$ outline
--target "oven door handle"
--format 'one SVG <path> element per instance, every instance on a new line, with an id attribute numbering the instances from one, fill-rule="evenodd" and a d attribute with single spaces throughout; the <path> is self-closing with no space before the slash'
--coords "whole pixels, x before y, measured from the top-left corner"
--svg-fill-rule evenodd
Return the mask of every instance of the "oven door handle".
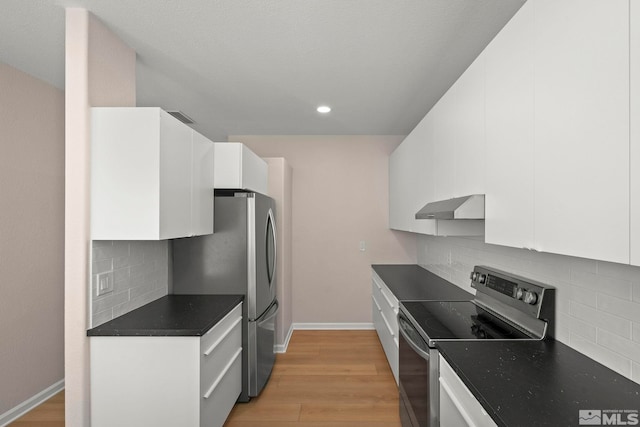
<path id="1" fill-rule="evenodd" d="M 410 347 L 424 359 L 428 361 L 429 361 L 430 357 L 429 353 L 420 348 L 417 344 L 415 344 L 403 329 L 400 325 L 399 331 Z"/>

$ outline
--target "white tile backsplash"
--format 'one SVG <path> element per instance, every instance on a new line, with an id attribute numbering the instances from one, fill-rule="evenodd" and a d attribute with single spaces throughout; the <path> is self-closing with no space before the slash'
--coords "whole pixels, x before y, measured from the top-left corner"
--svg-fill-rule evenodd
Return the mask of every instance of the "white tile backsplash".
<path id="1" fill-rule="evenodd" d="M 169 282 L 169 241 L 92 241 L 91 318 L 91 327 L 95 327 L 168 294 Z M 97 274 L 113 270 L 114 284 L 114 291 L 97 297 L 96 285 Z"/>
<path id="2" fill-rule="evenodd" d="M 640 267 L 538 252 L 487 244 L 475 238 L 420 236 L 418 240 L 418 263 L 460 287 L 475 294 L 470 285 L 469 274 L 475 265 L 486 265 L 524 276 L 556 287 L 556 339 L 568 345 L 640 384 Z"/>

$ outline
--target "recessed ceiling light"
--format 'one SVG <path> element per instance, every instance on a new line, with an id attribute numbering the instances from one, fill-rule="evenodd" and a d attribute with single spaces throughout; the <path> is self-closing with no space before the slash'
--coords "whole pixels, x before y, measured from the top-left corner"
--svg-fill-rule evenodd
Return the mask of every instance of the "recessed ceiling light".
<path id="1" fill-rule="evenodd" d="M 329 113 L 331 110 L 332 109 L 328 106 L 324 106 L 318 106 L 317 108 L 317 112 L 324 114 Z"/>

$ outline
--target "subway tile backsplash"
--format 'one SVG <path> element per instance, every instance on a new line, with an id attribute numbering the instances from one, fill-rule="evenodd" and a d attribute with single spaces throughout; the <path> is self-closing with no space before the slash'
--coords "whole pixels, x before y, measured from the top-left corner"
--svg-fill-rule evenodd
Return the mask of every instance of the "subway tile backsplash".
<path id="1" fill-rule="evenodd" d="M 420 236 L 418 240 L 418 263 L 428 269 L 464 289 L 476 293 L 470 285 L 469 274 L 475 265 L 487 265 L 552 285 L 556 287 L 556 339 L 568 345 L 640 384 L 640 267 L 538 252 L 487 244 L 478 239 L 446 237 Z"/>
<path id="2" fill-rule="evenodd" d="M 91 327 L 95 327 L 168 294 L 169 278 L 169 241 L 92 241 L 91 296 Z M 113 271 L 114 291 L 97 297 L 97 274 Z"/>

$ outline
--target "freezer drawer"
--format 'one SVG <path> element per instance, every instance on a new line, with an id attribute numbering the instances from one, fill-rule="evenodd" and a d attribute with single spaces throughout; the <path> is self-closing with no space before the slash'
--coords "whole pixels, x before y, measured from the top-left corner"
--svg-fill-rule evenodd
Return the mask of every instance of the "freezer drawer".
<path id="1" fill-rule="evenodd" d="M 278 300 L 274 301 L 267 311 L 261 317 L 255 321 L 250 321 L 248 325 L 249 333 L 248 345 L 249 349 L 249 396 L 252 397 L 258 396 L 268 380 L 275 362 L 275 354 L 274 350 L 275 340 L 275 320 L 279 307 Z"/>

